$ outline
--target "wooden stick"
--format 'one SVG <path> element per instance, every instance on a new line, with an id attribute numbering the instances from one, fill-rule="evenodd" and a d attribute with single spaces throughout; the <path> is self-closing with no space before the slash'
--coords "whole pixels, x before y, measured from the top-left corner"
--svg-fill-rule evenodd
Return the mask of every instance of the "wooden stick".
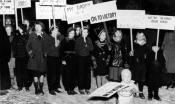
<path id="1" fill-rule="evenodd" d="M 134 51 L 133 46 L 133 35 L 132 28 L 130 28 L 130 37 L 131 47 L 131 51 Z"/>
<path id="2" fill-rule="evenodd" d="M 49 29 L 51 26 L 51 19 L 49 19 Z"/>
<path id="3" fill-rule="evenodd" d="M 14 3 L 15 15 L 16 27 L 17 30 L 18 28 L 18 17 L 17 13 L 16 2 L 15 1 L 17 0 L 14 0 Z"/>
<path id="4" fill-rule="evenodd" d="M 83 22 L 82 20 L 81 23 L 82 31 L 84 29 Z"/>
<path id="5" fill-rule="evenodd" d="M 160 29 L 157 30 L 157 37 L 156 44 L 157 48 L 159 44 L 159 34 L 160 36 L 159 32 L 160 34 Z M 158 52 L 156 52 L 155 55 L 155 60 L 157 60 L 157 56 Z"/>
<path id="6" fill-rule="evenodd" d="M 3 14 L 3 26 L 5 26 L 5 14 Z"/>
<path id="7" fill-rule="evenodd" d="M 75 24 L 73 24 L 73 28 L 75 28 Z"/>
<path id="8" fill-rule="evenodd" d="M 54 29 L 56 27 L 55 14 L 55 8 L 53 4 L 52 6 L 52 13 L 53 19 Z"/>
<path id="9" fill-rule="evenodd" d="M 23 9 L 21 7 L 21 17 L 23 23 L 24 20 Z"/>
<path id="10" fill-rule="evenodd" d="M 109 48 L 110 43 L 110 39 L 107 27 L 106 22 L 103 22 L 104 27 L 106 32 L 107 38 L 107 44 Z"/>

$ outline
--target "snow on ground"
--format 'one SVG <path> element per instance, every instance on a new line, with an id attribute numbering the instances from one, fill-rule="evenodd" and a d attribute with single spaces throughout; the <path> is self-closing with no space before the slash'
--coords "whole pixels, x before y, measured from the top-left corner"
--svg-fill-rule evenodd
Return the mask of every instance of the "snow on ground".
<path id="1" fill-rule="evenodd" d="M 10 91 L 11 92 L 4 96 L 0 96 L 0 104 L 116 104 L 116 98 L 114 97 L 105 100 L 103 99 L 89 100 L 88 95 L 79 95 L 81 94 L 73 95 L 66 95 L 68 94 L 64 91 L 63 93 L 57 93 L 57 95 L 55 96 L 49 94 L 48 91 L 47 87 L 47 83 L 45 83 L 44 90 L 45 94 L 43 96 L 41 95 L 36 96 L 34 93 L 34 89 L 33 86 L 29 89 L 31 90 L 30 92 L 26 92 L 25 90 L 19 92 L 14 90 L 10 90 Z M 160 92 L 159 94 L 162 99 L 162 101 L 158 101 L 154 100 L 150 101 L 147 100 L 147 88 L 145 85 L 144 89 L 144 93 L 146 97 L 146 99 L 144 100 L 138 98 L 134 98 L 134 100 L 135 104 L 175 104 L 175 89 L 169 88 L 167 91 L 166 87 L 164 87 L 160 88 Z M 96 86 L 94 78 L 92 78 L 92 87 L 91 92 L 93 92 L 96 88 Z M 77 87 L 75 90 L 78 92 L 78 91 Z"/>

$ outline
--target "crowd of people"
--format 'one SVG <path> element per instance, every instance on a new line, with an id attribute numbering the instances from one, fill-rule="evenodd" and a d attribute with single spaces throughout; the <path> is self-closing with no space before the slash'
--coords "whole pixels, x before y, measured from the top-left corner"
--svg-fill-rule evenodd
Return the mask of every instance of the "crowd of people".
<path id="1" fill-rule="evenodd" d="M 163 55 L 163 49 L 166 48 L 171 48 L 166 46 L 167 38 L 165 38 L 165 42 L 163 44 L 163 48 L 159 48 L 161 47 L 155 45 L 154 41 L 152 45 L 148 45 L 144 30 L 142 31 L 137 31 L 135 39 L 133 43 L 134 50 L 130 50 L 127 40 L 124 40 L 124 36 L 121 29 L 113 29 L 112 35 L 108 36 L 108 34 L 105 29 L 101 29 L 97 33 L 97 40 L 95 41 L 88 36 L 90 34 L 88 25 L 81 28 L 80 26 L 70 27 L 67 29 L 67 33 L 61 34 L 58 27 L 51 26 L 49 30 L 49 33 L 45 32 L 46 29 L 44 24 L 40 21 L 36 21 L 33 26 L 30 26 L 30 22 L 28 19 L 24 19 L 23 23 L 18 25 L 17 29 L 14 28 L 14 26 L 10 20 L 6 19 L 6 25 L 0 27 L 0 49 L 0 68 L 1 94 L 8 89 L 10 89 L 14 83 L 16 83 L 18 92 L 25 88 L 26 91 L 30 91 L 30 87 L 33 85 L 35 89 L 35 95 L 44 94 L 43 87 L 44 83 L 44 79 L 46 76 L 48 85 L 48 90 L 51 95 L 56 95 L 56 93 L 62 93 L 61 88 L 60 81 L 62 81 L 64 88 L 68 95 L 72 95 L 79 94 L 74 89 L 78 86 L 79 93 L 82 94 L 90 94 L 91 84 L 91 70 L 93 70 L 96 79 L 97 89 L 103 85 L 108 81 L 122 82 L 121 73 L 124 68 L 129 68 L 132 74 L 132 78 L 138 86 L 138 93 L 134 96 L 138 96 L 142 99 L 146 99 L 143 90 L 144 85 L 148 85 L 148 99 L 151 100 L 153 98 L 157 100 L 161 100 L 158 93 L 159 89 L 162 85 L 162 75 L 163 71 L 167 65 Z M 171 69 L 174 69 L 173 65 L 170 65 Z M 155 61 L 155 54 L 157 54 L 157 58 Z M 169 65 L 172 62 L 167 61 Z M 172 79 L 171 81 L 173 84 L 174 82 Z"/>

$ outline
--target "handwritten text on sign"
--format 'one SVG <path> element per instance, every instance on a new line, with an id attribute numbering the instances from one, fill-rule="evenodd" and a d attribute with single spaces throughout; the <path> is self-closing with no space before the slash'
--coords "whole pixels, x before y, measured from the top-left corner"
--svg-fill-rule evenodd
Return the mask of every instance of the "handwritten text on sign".
<path id="1" fill-rule="evenodd" d="M 117 16 L 117 12 L 116 14 L 117 9 L 116 5 L 116 1 L 109 1 L 111 2 L 106 2 L 93 5 L 94 6 L 89 7 L 88 11 L 91 17 L 90 16 L 90 20 L 91 24 L 102 22 L 113 20 L 115 20 Z"/>
<path id="2" fill-rule="evenodd" d="M 31 0 L 16 0 L 16 7 L 19 8 L 26 8 L 31 7 Z"/>
<path id="3" fill-rule="evenodd" d="M 66 5 L 66 0 L 40 0 L 40 5 Z"/>
<path id="4" fill-rule="evenodd" d="M 93 2 L 92 1 L 88 1 L 88 2 L 81 3 L 73 5 L 67 5 L 65 10 L 66 12 L 67 20 L 68 24 L 74 23 L 90 19 L 90 16 L 87 11 L 88 7 L 92 6 L 93 4 Z"/>
<path id="5" fill-rule="evenodd" d="M 175 22 L 175 17 L 171 16 L 167 16 L 155 15 L 146 15 L 147 17 L 147 28 L 161 29 L 170 30 L 174 30 Z"/>
<path id="6" fill-rule="evenodd" d="M 14 0 L 0 0 L 0 14 L 14 14 Z"/>

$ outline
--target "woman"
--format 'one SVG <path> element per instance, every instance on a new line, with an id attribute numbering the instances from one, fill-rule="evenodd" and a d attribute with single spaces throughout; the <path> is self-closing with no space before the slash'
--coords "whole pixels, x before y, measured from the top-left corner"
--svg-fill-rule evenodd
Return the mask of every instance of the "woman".
<path id="1" fill-rule="evenodd" d="M 124 59 L 125 55 L 124 52 L 124 46 L 126 45 L 124 45 L 122 40 L 123 36 L 123 35 L 121 30 L 116 30 L 115 28 L 113 35 L 112 34 L 112 39 L 111 44 L 112 42 L 110 55 L 111 59 L 110 57 L 109 70 L 109 79 L 113 81 L 117 81 L 120 82 L 121 80 L 121 72 L 124 66 Z"/>
<path id="2" fill-rule="evenodd" d="M 29 54 L 29 56 L 28 69 L 33 71 L 34 82 L 35 92 L 36 95 L 40 94 L 44 94 L 43 89 L 44 77 L 46 70 L 46 58 L 44 50 L 44 43 L 46 40 L 47 35 L 44 31 L 44 24 L 42 22 L 38 21 L 36 23 L 35 21 L 34 28 L 35 26 L 35 30 L 31 35 L 30 33 L 29 39 L 26 46 L 28 54 Z"/>
<path id="3" fill-rule="evenodd" d="M 108 75 L 108 70 L 109 56 L 109 52 L 107 44 L 106 32 L 104 30 L 100 30 L 102 31 L 98 34 L 99 39 L 97 40 L 95 45 L 94 47 L 94 51 L 93 53 L 95 54 L 93 54 L 95 58 L 95 61 L 94 61 L 96 68 L 94 69 L 94 73 L 96 77 L 97 86 L 98 88 L 103 85 L 107 82 L 106 76 Z"/>
<path id="4" fill-rule="evenodd" d="M 89 94 L 90 92 L 89 90 L 91 86 L 91 72 L 90 68 L 91 62 L 91 53 L 93 50 L 93 45 L 91 40 L 88 36 L 89 32 L 88 33 L 88 28 L 86 27 L 85 26 L 82 30 L 82 35 L 76 40 L 75 49 L 76 53 L 78 56 L 78 86 L 80 94 Z"/>
<path id="5" fill-rule="evenodd" d="M 12 25 L 6 25 L 5 28 L 6 32 L 10 42 L 11 48 L 11 57 L 9 63 L 8 62 L 9 67 L 11 80 L 12 88 L 15 88 L 16 90 L 16 81 L 15 78 L 16 80 L 15 73 L 16 75 L 14 68 L 15 70 L 15 63 L 14 52 L 14 48 L 12 46 L 14 38 L 14 34 Z"/>
<path id="6" fill-rule="evenodd" d="M 62 91 L 59 91 L 60 85 L 60 71 L 61 65 L 60 48 L 61 44 L 60 44 L 64 37 L 59 33 L 61 32 L 59 32 L 57 27 L 52 27 L 50 30 L 50 35 L 46 41 L 45 48 L 47 56 L 47 78 L 49 93 L 52 95 L 56 95 L 55 91 L 56 92 L 59 93 Z"/>
<path id="7" fill-rule="evenodd" d="M 29 92 L 29 87 L 28 87 L 26 82 L 27 82 L 28 75 L 27 70 L 28 72 L 27 68 L 28 58 L 28 54 L 26 49 L 26 45 L 28 40 L 28 36 L 26 35 L 25 26 L 25 25 L 20 24 L 18 27 L 18 31 L 17 29 L 16 34 L 13 41 L 14 56 L 16 60 L 15 61 L 15 66 L 16 66 L 15 70 L 16 74 L 16 78 L 18 89 L 18 91 L 21 91 L 24 86 L 27 92 L 28 90 Z"/>
<path id="8" fill-rule="evenodd" d="M 133 75 L 133 79 L 134 79 L 137 84 L 138 82 L 139 93 L 140 91 L 139 96 L 141 99 L 145 99 L 145 97 L 143 93 L 143 89 L 145 81 L 146 73 L 147 69 L 146 71 L 146 57 L 148 52 L 148 48 L 146 42 L 146 37 L 144 33 L 145 32 L 140 31 L 142 32 L 137 32 L 136 36 L 136 40 L 134 42 L 134 53 L 132 50 L 130 53 L 131 56 L 133 56 L 132 59 L 133 59 L 132 61 L 131 68 Z"/>
<path id="9" fill-rule="evenodd" d="M 4 95 L 8 93 L 8 91 L 6 90 L 10 89 L 11 85 L 10 74 L 8 64 L 9 60 L 10 62 L 11 52 L 11 46 L 9 40 L 7 36 L 7 34 L 4 27 L 1 24 L 0 29 L 0 95 Z"/>
<path id="10" fill-rule="evenodd" d="M 72 95 L 77 94 L 74 90 L 74 89 L 76 86 L 77 81 L 76 79 L 77 75 L 76 62 L 75 47 L 75 38 L 74 40 L 75 33 L 75 29 L 73 28 L 69 28 L 67 31 L 67 35 L 65 39 L 63 40 L 61 48 L 62 50 L 62 58 L 63 70 L 63 74 L 62 78 L 64 87 L 67 92 L 68 95 Z"/>

